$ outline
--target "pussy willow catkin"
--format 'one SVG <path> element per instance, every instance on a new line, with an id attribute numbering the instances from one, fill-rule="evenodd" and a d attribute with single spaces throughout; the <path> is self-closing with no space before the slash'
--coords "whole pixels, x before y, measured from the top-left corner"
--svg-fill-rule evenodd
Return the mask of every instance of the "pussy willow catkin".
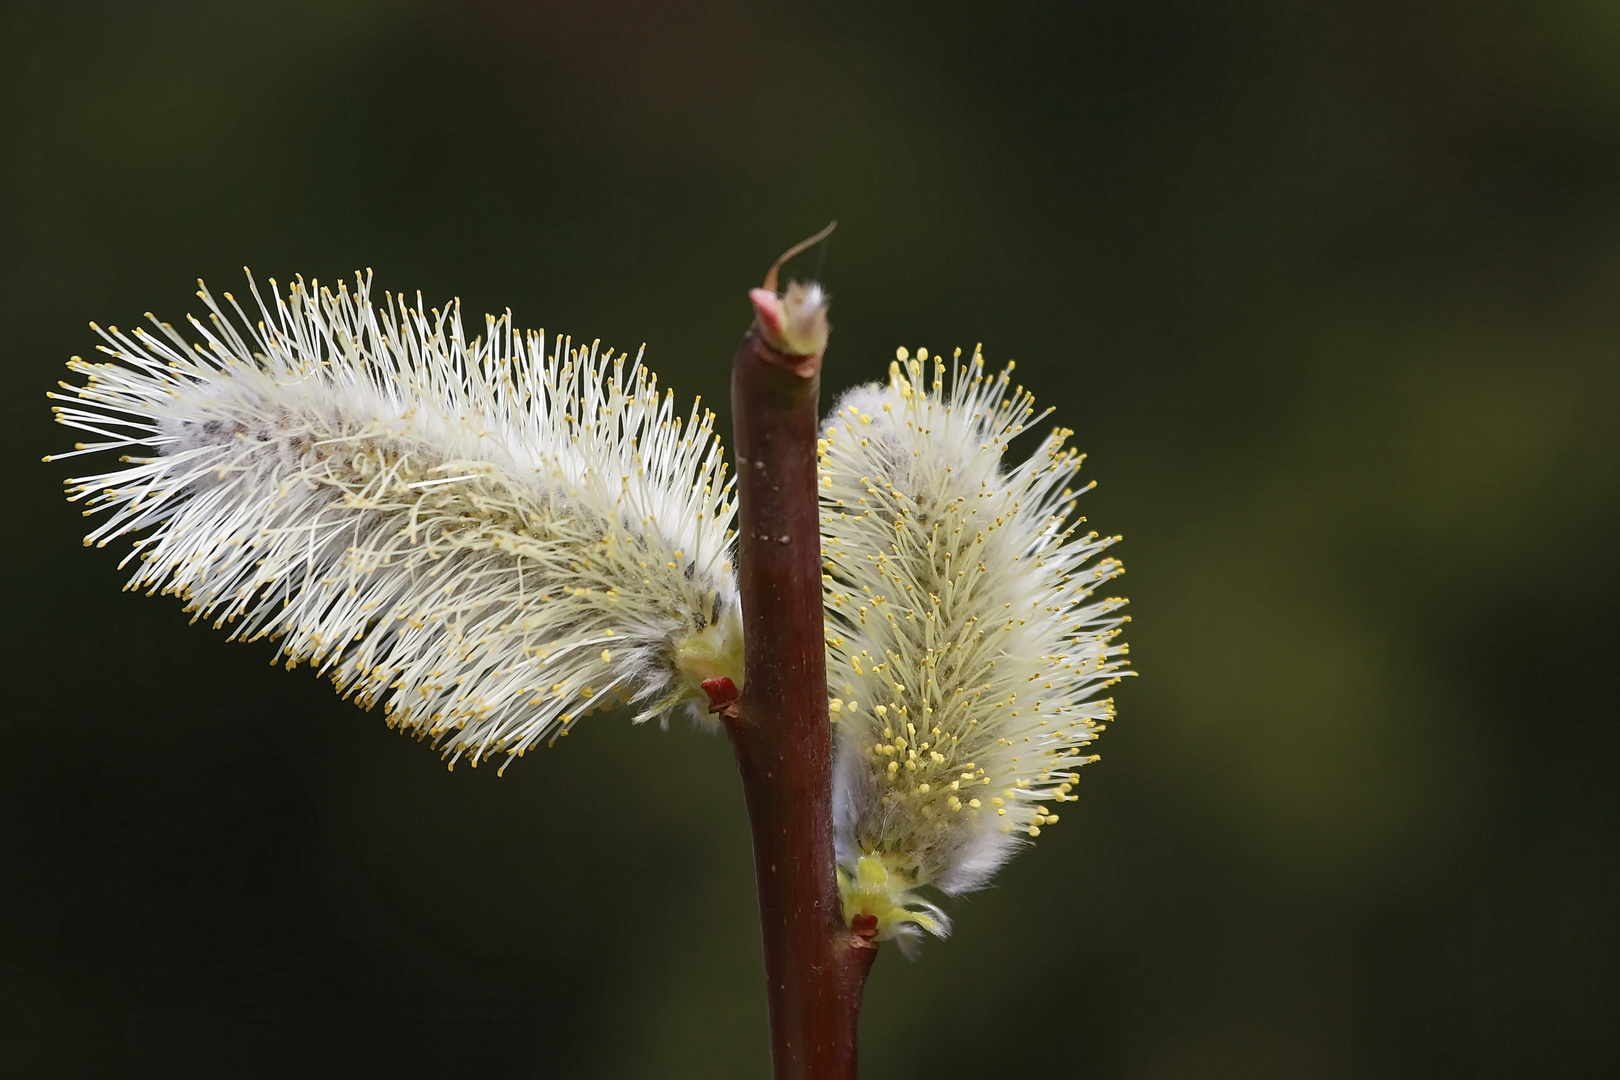
<path id="1" fill-rule="evenodd" d="M 987 376 L 981 356 L 947 363 L 901 350 L 887 385 L 861 386 L 846 393 L 830 413 L 820 448 L 830 688 L 837 743 L 835 786 L 836 831 L 847 915 L 875 915 L 880 939 L 949 930 L 942 914 L 911 891 L 927 884 L 953 894 L 982 886 L 1008 858 L 1059 816 L 1047 803 L 1065 803 L 1092 742 L 1115 712 L 1113 698 L 1098 696 L 1124 676 L 1123 599 L 1096 595 L 1123 567 L 1103 554 L 1118 538 L 1080 531 L 1074 512 L 1082 455 L 1063 446 L 1070 431 L 1054 429 L 1025 462 L 1007 464 L 1008 443 L 1036 421 L 1032 396 L 1010 385 L 1010 370 Z"/>
<path id="2" fill-rule="evenodd" d="M 243 639 L 276 638 L 287 664 L 310 663 L 367 707 L 381 703 L 392 725 L 434 741 L 449 761 L 512 758 L 608 704 L 632 702 L 639 720 L 665 716 L 679 704 L 707 705 L 699 682 L 720 674 L 742 683 L 740 618 L 730 559 L 731 486 L 708 412 L 680 416 L 639 359 L 520 333 L 507 315 L 486 318 L 482 334 L 469 341 L 457 302 L 431 311 L 390 295 L 375 305 L 368 274 L 334 291 L 297 281 L 267 304 L 251 281 L 252 315 L 226 293 L 227 311 L 203 288 L 208 321 L 192 319 L 193 340 L 149 315 L 153 329 L 100 330 L 105 363 L 75 359 L 57 419 L 98 438 L 72 452 L 122 451 L 123 467 L 69 481 L 70 495 L 105 517 L 86 544 L 138 533 L 129 557 L 139 562 L 129 587 L 178 594 L 197 615 Z"/>

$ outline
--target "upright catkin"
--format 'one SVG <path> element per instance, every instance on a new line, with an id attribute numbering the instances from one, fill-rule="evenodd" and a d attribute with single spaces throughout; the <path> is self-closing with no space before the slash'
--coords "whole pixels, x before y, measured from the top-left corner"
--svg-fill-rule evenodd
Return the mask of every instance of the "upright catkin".
<path id="1" fill-rule="evenodd" d="M 943 914 L 912 891 L 927 884 L 951 894 L 979 888 L 1019 849 L 1059 817 L 1047 804 L 1067 802 L 1080 766 L 1095 759 L 1087 749 L 1114 714 L 1113 698 L 1099 695 L 1126 674 L 1123 598 L 1096 595 L 1124 567 L 1103 553 L 1120 538 L 1082 530 L 1074 514 L 1082 455 L 1064 445 L 1071 431 L 1055 428 L 1023 462 L 1007 465 L 1008 443 L 1037 422 L 1032 396 L 1010 382 L 1012 367 L 990 376 L 978 351 L 967 363 L 900 352 L 887 381 L 846 392 L 829 415 L 820 448 L 830 693 L 836 733 L 835 814 L 846 914 L 876 916 L 879 939 L 948 931 Z"/>

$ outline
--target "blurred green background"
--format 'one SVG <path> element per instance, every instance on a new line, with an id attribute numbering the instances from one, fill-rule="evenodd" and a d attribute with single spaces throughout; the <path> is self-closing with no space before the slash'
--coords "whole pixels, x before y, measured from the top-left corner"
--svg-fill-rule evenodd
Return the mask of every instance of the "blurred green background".
<path id="1" fill-rule="evenodd" d="M 50 424 L 44 394 L 102 323 L 197 311 L 192 281 L 377 271 L 379 285 L 634 349 L 682 393 L 724 407 L 729 354 L 751 317 L 744 296 L 779 250 L 837 216 L 822 275 L 836 296 L 827 390 L 881 376 L 897 344 L 1007 358 L 1089 454 L 1091 524 L 1123 535 L 1136 679 L 1063 821 L 983 893 L 950 905 L 959 932 L 912 964 L 886 949 L 869 986 L 861 1056 L 871 1078 L 1028 1075 L 1096 1078 L 1578 1077 L 1620 1075 L 1620 572 L 1620 7 L 1611 0 L 786 4 L 760 2 L 6 2 L 0 8 L 0 301 L 5 463 L 18 499 L 5 512 L 0 889 L 0 1073 L 8 1077 L 195 1076 L 762 1077 L 769 1066 L 746 825 L 725 741 L 606 717 L 511 772 L 455 772 L 310 676 L 267 668 L 271 647 L 229 644 L 165 600 L 120 593 L 114 553 L 81 550 L 82 521 L 39 456 L 74 437 Z"/>

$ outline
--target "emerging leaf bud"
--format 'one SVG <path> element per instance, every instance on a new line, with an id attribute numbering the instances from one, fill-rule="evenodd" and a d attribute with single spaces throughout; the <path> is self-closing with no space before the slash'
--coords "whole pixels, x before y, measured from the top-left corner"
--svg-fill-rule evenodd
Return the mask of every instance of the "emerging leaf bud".
<path id="1" fill-rule="evenodd" d="M 805 284 L 795 281 L 790 284 L 784 296 L 763 288 L 750 290 L 750 299 L 754 306 L 762 335 L 771 346 L 790 356 L 819 356 L 826 348 L 830 330 L 827 314 L 830 298 L 818 283 Z"/>

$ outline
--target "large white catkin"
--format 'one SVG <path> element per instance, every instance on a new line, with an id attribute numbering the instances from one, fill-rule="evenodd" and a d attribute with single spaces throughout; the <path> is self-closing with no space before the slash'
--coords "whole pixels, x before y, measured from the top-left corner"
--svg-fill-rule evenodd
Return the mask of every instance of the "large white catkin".
<path id="1" fill-rule="evenodd" d="M 1095 595 L 1123 566 L 1101 554 L 1119 538 L 1078 532 L 1076 475 L 1083 457 L 1063 446 L 1069 431 L 1053 430 L 1026 461 L 1007 466 L 1008 443 L 1036 421 L 1032 396 L 1010 385 L 1009 369 L 989 377 L 977 352 L 967 364 L 900 353 L 888 383 L 855 388 L 844 395 L 829 416 L 820 449 L 830 685 L 837 743 L 835 786 L 836 837 L 847 888 L 892 898 L 894 910 L 870 910 L 900 935 L 907 920 L 939 934 L 949 925 L 908 891 L 925 884 L 952 894 L 982 886 L 1017 849 L 1059 817 L 1045 803 L 1067 801 L 1079 765 L 1095 759 L 1085 751 L 1114 713 L 1113 699 L 1097 695 L 1124 676 L 1123 599 Z"/>
<path id="2" fill-rule="evenodd" d="M 311 663 L 366 706 L 382 703 L 392 724 L 433 741 L 451 761 L 517 755 L 607 704 L 634 702 L 641 721 L 704 700 L 698 683 L 717 674 L 741 679 L 741 621 L 730 561 L 731 484 L 707 412 L 680 417 L 640 360 L 558 341 L 548 354 L 543 333 L 519 334 L 506 313 L 469 341 L 456 303 L 431 312 L 393 297 L 374 305 L 369 274 L 352 289 L 294 285 L 267 305 L 253 285 L 254 318 L 224 293 L 234 318 L 203 288 L 209 321 L 190 320 L 199 342 L 150 317 L 157 332 L 100 330 L 110 362 L 69 364 L 84 380 L 57 410 L 58 420 L 101 438 L 74 451 L 126 451 L 123 468 L 70 481 L 70 496 L 107 515 L 86 544 L 140 532 L 130 556 L 141 560 L 129 587 L 179 594 L 197 614 L 243 638 L 277 637 L 288 664 Z"/>

